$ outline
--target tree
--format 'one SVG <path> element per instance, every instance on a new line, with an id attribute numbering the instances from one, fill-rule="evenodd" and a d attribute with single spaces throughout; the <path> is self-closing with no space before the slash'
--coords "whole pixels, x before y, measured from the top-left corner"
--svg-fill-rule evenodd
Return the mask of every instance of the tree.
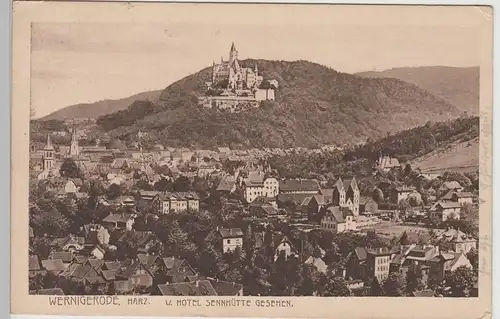
<path id="1" fill-rule="evenodd" d="M 170 182 L 164 178 L 162 177 L 159 181 L 154 184 L 154 189 L 157 191 L 165 192 L 166 191 L 172 190 L 172 186 Z"/>
<path id="2" fill-rule="evenodd" d="M 135 184 L 135 188 L 140 190 L 151 191 L 153 190 L 153 188 L 147 181 L 143 179 L 139 179 Z"/>
<path id="3" fill-rule="evenodd" d="M 271 286 L 269 282 L 265 279 L 268 277 L 266 270 L 256 267 L 252 267 L 248 266 L 244 269 L 243 274 L 242 283 L 244 287 L 245 295 L 254 296 L 266 296 L 270 294 Z"/>
<path id="4" fill-rule="evenodd" d="M 413 264 L 409 268 L 406 275 L 406 291 L 409 295 L 410 294 L 414 291 L 424 289 L 425 285 L 423 281 L 422 270 L 420 266 L 421 265 L 417 265 Z"/>
<path id="5" fill-rule="evenodd" d="M 29 247 L 33 254 L 36 255 L 42 260 L 48 259 L 49 255 L 51 251 L 51 242 L 49 238 L 44 236 L 37 236 L 35 237 L 30 239 Z"/>
<path id="6" fill-rule="evenodd" d="M 372 191 L 372 197 L 374 201 L 378 204 L 379 204 L 383 203 L 384 199 L 384 195 L 381 189 L 377 187 Z"/>
<path id="7" fill-rule="evenodd" d="M 383 289 L 377 277 L 373 277 L 372 282 L 371 280 L 369 294 L 371 296 L 382 296 L 384 293 Z"/>
<path id="8" fill-rule="evenodd" d="M 344 278 L 336 276 L 331 272 L 330 272 L 327 277 L 328 277 L 322 296 L 349 296 L 352 294 L 351 293 Z"/>
<path id="9" fill-rule="evenodd" d="M 34 206 L 30 208 L 30 224 L 33 228 L 36 233 L 41 234 L 49 234 L 53 236 L 63 236 L 67 235 L 70 226 L 70 222 L 67 217 L 62 214 L 57 208 L 56 203 L 51 199 L 40 202 L 38 206 Z"/>
<path id="10" fill-rule="evenodd" d="M 79 168 L 74 160 L 70 158 L 66 158 L 61 165 L 60 171 L 60 175 L 63 177 L 72 178 L 77 178 L 81 177 L 81 172 Z"/>
<path id="11" fill-rule="evenodd" d="M 408 163 L 407 163 L 404 168 L 404 176 L 406 177 L 410 176 L 412 172 L 412 168 L 410 164 Z"/>
<path id="12" fill-rule="evenodd" d="M 115 184 L 111 184 L 108 188 L 106 192 L 106 195 L 109 200 L 112 200 L 118 198 L 121 194 L 121 189 L 119 185 Z"/>
<path id="13" fill-rule="evenodd" d="M 406 211 L 406 209 L 410 207 L 409 202 L 409 200 L 407 199 L 401 199 L 398 203 L 398 210 L 402 211 L 402 212 Z"/>
<path id="14" fill-rule="evenodd" d="M 391 273 L 383 282 L 383 289 L 386 296 L 402 296 L 404 295 L 405 287 L 404 281 L 400 274 L 396 273 Z"/>
<path id="15" fill-rule="evenodd" d="M 473 248 L 466 254 L 466 256 L 469 260 L 475 272 L 476 277 L 478 274 L 479 259 L 478 250 L 477 250 Z"/>
<path id="16" fill-rule="evenodd" d="M 455 297 L 467 297 L 474 285 L 477 281 L 477 278 L 474 273 L 473 270 L 465 266 L 460 266 L 454 272 L 447 271 L 444 278 L 445 286 L 449 288 L 450 296 Z"/>
<path id="17" fill-rule="evenodd" d="M 399 243 L 404 246 L 408 245 L 410 244 L 407 232 L 406 233 L 406 229 L 401 236 L 399 240 Z"/>
<path id="18" fill-rule="evenodd" d="M 180 176 L 174 181 L 173 186 L 173 190 L 177 192 L 186 192 L 190 190 L 190 184 L 189 179 L 185 176 Z"/>

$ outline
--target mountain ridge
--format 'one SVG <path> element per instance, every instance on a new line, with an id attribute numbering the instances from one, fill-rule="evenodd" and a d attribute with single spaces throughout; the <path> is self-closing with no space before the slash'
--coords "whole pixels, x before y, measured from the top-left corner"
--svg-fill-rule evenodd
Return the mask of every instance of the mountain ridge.
<path id="1" fill-rule="evenodd" d="M 405 67 L 393 68 L 382 71 L 370 71 L 355 73 L 357 76 L 374 78 L 397 78 L 406 82 L 414 84 L 445 100 L 458 107 L 463 111 L 471 115 L 477 115 L 479 112 L 479 90 L 480 68 L 476 66 L 464 67 L 440 66 L 421 66 L 417 67 Z"/>
<path id="2" fill-rule="evenodd" d="M 172 145 L 208 147 L 217 145 L 263 147 L 289 147 L 298 146 L 311 147 L 323 144 L 337 144 L 355 141 L 360 142 L 369 137 L 380 137 L 388 133 L 424 124 L 428 120 L 442 120 L 457 117 L 462 113 L 457 107 L 411 83 L 389 78 L 367 78 L 339 72 L 319 64 L 301 60 L 292 62 L 247 59 L 240 62 L 244 65 L 257 65 L 265 80 L 276 79 L 279 84 L 275 101 L 262 102 L 261 107 L 240 113 L 230 113 L 201 108 L 196 101 L 206 90 L 206 82 L 211 80 L 211 68 L 207 67 L 166 87 L 161 94 L 158 103 L 136 102 L 127 109 L 100 117 L 96 123 L 112 136 L 124 140 L 134 139 L 139 130 L 148 132 L 152 141 Z"/>
<path id="3" fill-rule="evenodd" d="M 106 99 L 94 102 L 86 103 L 80 103 L 62 108 L 56 111 L 42 117 L 35 119 L 40 121 L 53 120 L 64 120 L 74 118 L 97 118 L 103 115 L 115 112 L 127 108 L 136 100 L 148 100 L 157 101 L 163 89 L 155 90 L 138 93 L 127 97 L 116 99 Z"/>

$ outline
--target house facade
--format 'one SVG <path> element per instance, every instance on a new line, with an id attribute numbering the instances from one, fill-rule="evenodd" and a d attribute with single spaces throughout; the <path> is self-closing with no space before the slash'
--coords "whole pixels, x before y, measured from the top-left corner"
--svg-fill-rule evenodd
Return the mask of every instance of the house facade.
<path id="1" fill-rule="evenodd" d="M 248 176 L 243 182 L 243 193 L 245 200 L 249 203 L 253 202 L 257 197 L 265 197 L 269 198 L 278 196 L 279 190 L 279 183 L 277 179 L 270 177 L 265 177 L 264 173 L 260 171 L 251 171 Z"/>
<path id="2" fill-rule="evenodd" d="M 434 204 L 429 210 L 429 216 L 432 218 L 436 218 L 443 221 L 453 219 L 457 220 L 460 219 L 460 213 L 462 206 L 457 202 L 453 202 L 439 201 Z"/>
<path id="3" fill-rule="evenodd" d="M 199 197 L 196 193 L 192 192 L 175 192 L 173 193 L 167 192 L 163 193 L 160 193 L 156 195 L 153 201 L 153 205 L 157 214 L 167 214 L 171 212 L 178 212 L 182 211 L 189 210 L 199 211 Z"/>
<path id="4" fill-rule="evenodd" d="M 356 230 L 356 224 L 354 221 L 353 215 L 351 211 L 348 207 L 332 206 L 326 208 L 325 213 L 321 221 L 321 227 L 322 229 L 338 233 L 343 232 L 349 231 Z"/>
<path id="5" fill-rule="evenodd" d="M 387 278 L 390 272 L 390 264 L 392 259 L 396 254 L 394 251 L 382 249 L 381 248 L 374 250 L 367 250 L 366 264 L 367 266 L 367 273 L 369 277 L 376 277 L 380 282 Z"/>
<path id="6" fill-rule="evenodd" d="M 233 251 L 238 247 L 242 248 L 243 244 L 243 233 L 240 228 L 220 228 L 217 232 L 220 238 L 222 245 L 223 252 L 226 252 Z"/>
<path id="7" fill-rule="evenodd" d="M 113 228 L 118 229 L 132 230 L 132 227 L 135 222 L 135 215 L 131 214 L 114 214 L 112 213 L 103 219 L 103 225 Z"/>
<path id="8" fill-rule="evenodd" d="M 392 194 L 392 199 L 394 203 L 398 203 L 402 200 L 410 199 L 408 198 L 417 190 L 413 187 L 399 187 L 395 188 Z"/>
<path id="9" fill-rule="evenodd" d="M 275 248 L 275 253 L 274 258 L 275 262 L 282 254 L 284 256 L 285 260 L 289 258 L 291 256 L 298 256 L 297 252 L 292 243 L 288 238 L 288 237 L 284 236 Z"/>

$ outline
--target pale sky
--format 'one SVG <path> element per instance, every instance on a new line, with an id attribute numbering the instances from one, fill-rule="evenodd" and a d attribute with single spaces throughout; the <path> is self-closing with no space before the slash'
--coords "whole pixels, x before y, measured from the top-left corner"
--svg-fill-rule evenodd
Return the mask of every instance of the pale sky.
<path id="1" fill-rule="evenodd" d="M 271 25 L 242 24 L 230 26 L 183 24 L 169 25 L 149 24 L 73 23 L 37 23 L 32 25 L 31 92 L 31 103 L 38 118 L 61 108 L 74 104 L 121 98 L 145 91 L 161 89 L 182 78 L 212 64 L 215 59 L 217 63 L 222 55 L 226 60 L 232 40 L 234 41 L 241 59 L 250 58 L 276 60 L 307 60 L 328 66 L 339 71 L 350 73 L 373 70 L 383 70 L 395 67 L 440 65 L 453 66 L 479 66 L 480 60 L 478 29 L 469 27 L 433 25 L 329 25 L 321 28 L 316 25 Z"/>

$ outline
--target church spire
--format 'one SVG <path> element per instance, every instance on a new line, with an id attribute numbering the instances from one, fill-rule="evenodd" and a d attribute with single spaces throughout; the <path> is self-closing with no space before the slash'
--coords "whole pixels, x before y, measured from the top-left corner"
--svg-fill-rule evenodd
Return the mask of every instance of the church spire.
<path id="1" fill-rule="evenodd" d="M 235 45 L 233 41 L 231 47 L 230 51 L 232 52 L 236 51 Z"/>
<path id="2" fill-rule="evenodd" d="M 79 156 L 79 152 L 78 137 L 76 127 L 76 122 L 73 118 L 73 122 L 72 135 L 70 149 L 69 155 L 72 156 Z"/>
<path id="3" fill-rule="evenodd" d="M 50 133 L 48 134 L 47 135 L 47 140 L 46 145 L 44 149 L 45 150 L 53 150 L 53 146 L 52 145 Z"/>

